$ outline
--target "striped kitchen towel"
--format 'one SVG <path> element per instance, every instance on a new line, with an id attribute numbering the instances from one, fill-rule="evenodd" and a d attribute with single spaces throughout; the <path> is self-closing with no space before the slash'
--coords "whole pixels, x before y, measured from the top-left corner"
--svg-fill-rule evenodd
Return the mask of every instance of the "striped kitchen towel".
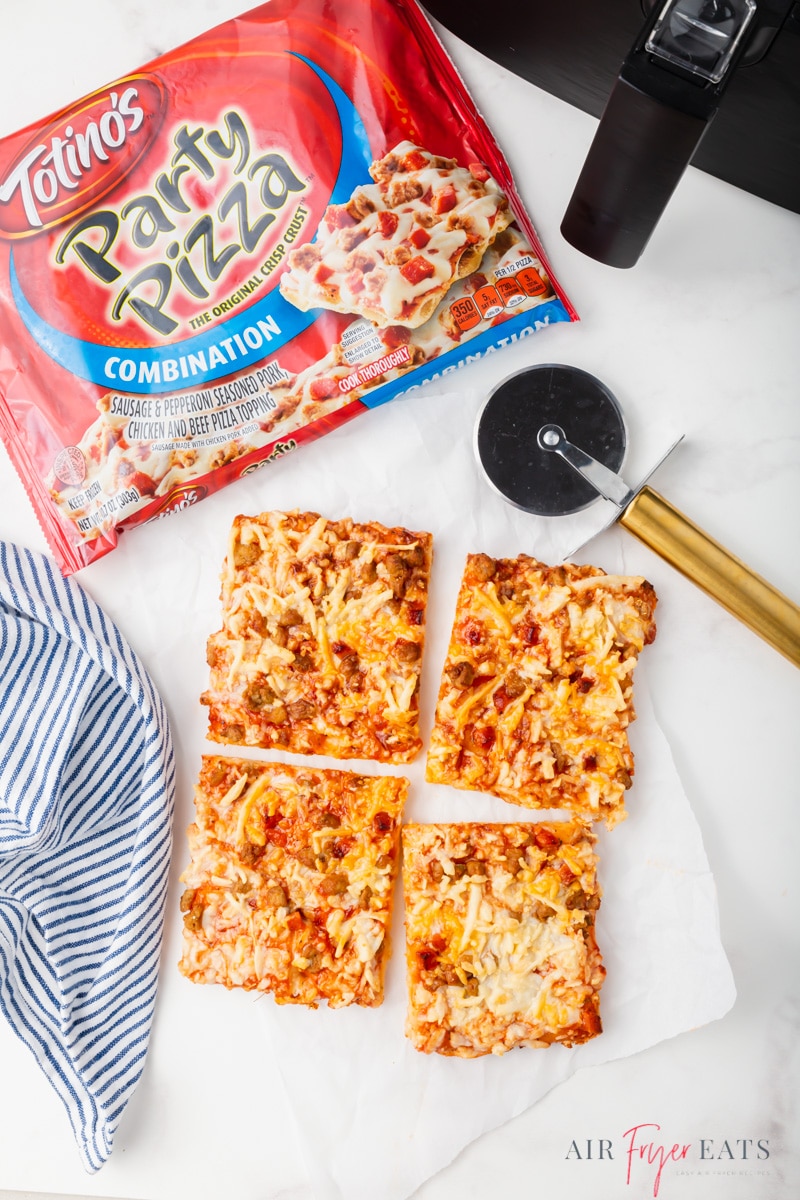
<path id="1" fill-rule="evenodd" d="M 28 1046 L 65 1105 L 86 1169 L 95 1172 L 108 1159 L 119 1120 L 143 1070 L 155 1001 L 171 845 L 174 780 L 172 743 L 164 706 L 145 670 L 114 625 L 74 580 L 64 580 L 49 559 L 0 541 L 0 1008 L 18 1036 Z"/>

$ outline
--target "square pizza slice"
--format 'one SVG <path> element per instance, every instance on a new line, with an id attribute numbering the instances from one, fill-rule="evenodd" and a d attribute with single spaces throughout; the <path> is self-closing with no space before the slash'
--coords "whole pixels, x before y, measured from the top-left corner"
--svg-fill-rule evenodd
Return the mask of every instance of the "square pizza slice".
<path id="1" fill-rule="evenodd" d="M 557 1042 L 572 1047 L 601 1033 L 599 995 L 605 972 L 594 934 L 594 920 L 600 901 L 593 836 L 588 825 L 577 819 L 567 822 L 530 825 L 465 823 L 404 826 L 402 832 L 409 1003 L 405 1033 L 419 1051 L 471 1058 L 491 1053 L 500 1055 L 515 1047 L 543 1047 Z"/>
<path id="2" fill-rule="evenodd" d="M 216 742 L 278 748 L 297 753 L 401 763 L 410 761 L 421 749 L 418 721 L 418 700 L 432 544 L 431 534 L 344 519 L 334 522 L 314 513 L 268 512 L 234 519 L 222 580 L 223 627 L 208 640 L 210 684 L 201 701 L 209 707 L 209 738 Z"/>
<path id="3" fill-rule="evenodd" d="M 514 219 L 508 201 L 485 167 L 476 163 L 462 168 L 455 159 L 438 156 L 410 142 L 402 142 L 369 169 L 374 182 L 358 188 L 346 203 L 328 206 L 315 240 L 291 250 L 280 286 L 282 294 L 303 312 L 315 306 L 364 317 L 380 327 L 395 325 L 417 328 L 428 320 L 453 283 L 477 270 L 487 246 Z"/>
<path id="4" fill-rule="evenodd" d="M 496 560 L 482 553 L 468 556 L 440 688 L 427 765 L 428 781 L 488 792 L 525 807 L 571 810 L 612 826 L 625 817 L 625 790 L 631 786 L 634 766 L 626 728 L 634 718 L 633 673 L 640 650 L 655 638 L 655 592 L 644 578 L 610 575 L 593 566 L 546 566 L 527 556 Z"/>
<path id="5" fill-rule="evenodd" d="M 180 972 L 193 981 L 270 992 L 278 1003 L 378 1006 L 381 1002 L 398 855 L 399 823 L 409 784 L 401 777 L 366 777 L 354 773 L 204 756 L 195 795 L 196 820 L 188 832 L 191 862 L 180 878 L 185 886 L 181 901 L 184 925 Z"/>

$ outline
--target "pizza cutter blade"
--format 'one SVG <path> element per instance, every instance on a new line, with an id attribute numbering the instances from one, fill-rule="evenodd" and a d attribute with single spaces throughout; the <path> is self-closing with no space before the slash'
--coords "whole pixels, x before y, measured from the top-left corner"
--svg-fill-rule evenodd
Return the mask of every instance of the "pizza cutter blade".
<path id="1" fill-rule="evenodd" d="M 800 608 L 715 541 L 644 481 L 632 489 L 619 474 L 627 441 L 623 416 L 615 397 L 601 381 L 576 367 L 547 364 L 520 371 L 500 384 L 488 398 L 476 424 L 475 445 L 478 460 L 489 483 L 506 501 L 531 514 L 552 518 L 578 512 L 601 497 L 613 505 L 610 525 L 617 521 L 792 662 L 800 667 Z M 652 470 L 650 476 L 673 449 L 674 445 Z"/>

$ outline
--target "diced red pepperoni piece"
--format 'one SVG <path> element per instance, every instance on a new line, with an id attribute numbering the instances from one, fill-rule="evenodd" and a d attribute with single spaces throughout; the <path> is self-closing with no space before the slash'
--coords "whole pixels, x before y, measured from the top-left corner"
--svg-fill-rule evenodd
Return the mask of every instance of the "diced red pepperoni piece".
<path id="1" fill-rule="evenodd" d="M 311 399 L 316 400 L 327 399 L 338 393 L 338 386 L 335 380 L 328 377 L 322 377 L 311 382 L 309 388 Z"/>
<path id="2" fill-rule="evenodd" d="M 399 223 L 399 219 L 396 213 L 388 211 L 380 211 L 378 215 L 378 224 L 381 235 L 387 239 L 391 238 L 395 232 Z"/>
<path id="3" fill-rule="evenodd" d="M 333 229 L 344 228 L 356 224 L 356 220 L 351 214 L 347 212 L 345 207 L 340 205 L 334 205 L 329 207 L 325 215 L 325 222 L 329 229 Z"/>
<path id="4" fill-rule="evenodd" d="M 409 240 L 417 249 L 422 249 L 428 244 L 431 239 L 430 235 L 425 229 L 420 226 L 410 235 Z"/>
<path id="5" fill-rule="evenodd" d="M 134 464 L 122 460 L 117 466 L 117 483 L 128 488 L 136 488 L 142 497 L 154 494 L 156 487 L 156 480 L 138 470 Z"/>
<path id="6" fill-rule="evenodd" d="M 492 748 L 496 740 L 496 730 L 490 726 L 480 726 L 482 727 L 470 726 L 465 732 L 465 744 L 466 748 L 474 751 L 487 751 Z"/>
<path id="7" fill-rule="evenodd" d="M 400 272 L 406 280 L 412 284 L 417 284 L 433 276 L 435 272 L 434 265 L 421 256 L 417 256 L 411 259 L 400 268 Z"/>
<path id="8" fill-rule="evenodd" d="M 482 641 L 484 632 L 481 626 L 476 622 L 470 622 L 465 626 L 463 635 L 467 644 L 474 647 Z"/>
<path id="9" fill-rule="evenodd" d="M 324 283 L 334 274 L 333 268 L 332 268 L 324 263 L 319 263 L 314 273 L 314 277 L 317 282 Z"/>
<path id="10" fill-rule="evenodd" d="M 457 205 L 457 197 L 454 186 L 448 184 L 434 195 L 431 206 L 435 212 L 442 214 L 452 210 Z"/>
<path id="11" fill-rule="evenodd" d="M 381 340 L 388 349 L 394 349 L 401 345 L 408 344 L 410 337 L 410 330 L 403 326 L 390 326 L 381 331 Z"/>
<path id="12" fill-rule="evenodd" d="M 520 633 L 521 639 L 524 645 L 531 646 L 539 644 L 541 631 L 539 625 L 532 620 L 527 620 L 521 628 Z"/>
<path id="13" fill-rule="evenodd" d="M 486 167 L 479 163 L 468 163 L 468 168 L 473 177 L 480 182 L 484 182 L 489 179 L 490 175 Z"/>
<path id="14" fill-rule="evenodd" d="M 410 152 L 404 156 L 403 162 L 403 166 L 406 171 L 411 171 L 424 169 L 428 165 L 428 161 L 424 154 L 416 150 Z"/>

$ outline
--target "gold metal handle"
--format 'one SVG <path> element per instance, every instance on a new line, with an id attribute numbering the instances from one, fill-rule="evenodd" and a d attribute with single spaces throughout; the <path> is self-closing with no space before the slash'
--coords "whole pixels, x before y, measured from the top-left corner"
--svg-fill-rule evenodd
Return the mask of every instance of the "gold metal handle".
<path id="1" fill-rule="evenodd" d="M 800 608 L 706 534 L 654 490 L 646 486 L 632 500 L 619 519 L 621 524 L 797 666 L 800 666 Z"/>

